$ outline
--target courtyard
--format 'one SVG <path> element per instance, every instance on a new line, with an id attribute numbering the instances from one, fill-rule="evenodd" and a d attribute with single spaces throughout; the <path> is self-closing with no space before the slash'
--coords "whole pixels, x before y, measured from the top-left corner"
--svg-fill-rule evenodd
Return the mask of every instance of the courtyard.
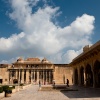
<path id="1" fill-rule="evenodd" d="M 48 91 L 50 90 L 44 91 L 39 91 L 39 86 L 37 85 L 32 85 L 26 89 L 20 91 L 13 94 L 12 95 L 11 97 L 6 97 L 1 99 L 4 100 L 100 100 L 100 88 L 89 88 L 74 86 L 70 86 L 70 88 L 77 89 L 77 91 Z"/>

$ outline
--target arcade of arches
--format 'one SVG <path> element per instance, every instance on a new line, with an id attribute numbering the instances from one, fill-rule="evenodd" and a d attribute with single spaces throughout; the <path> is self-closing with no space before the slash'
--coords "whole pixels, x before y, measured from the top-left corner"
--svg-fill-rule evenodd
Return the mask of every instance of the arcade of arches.
<path id="1" fill-rule="evenodd" d="M 78 85 L 83 85 L 89 87 L 100 87 L 100 41 L 98 42 L 92 46 L 91 47 L 87 46 L 86 45 L 83 49 L 83 53 L 82 53 L 74 59 L 73 60 L 70 64 L 71 67 L 73 67 L 73 84 Z"/>

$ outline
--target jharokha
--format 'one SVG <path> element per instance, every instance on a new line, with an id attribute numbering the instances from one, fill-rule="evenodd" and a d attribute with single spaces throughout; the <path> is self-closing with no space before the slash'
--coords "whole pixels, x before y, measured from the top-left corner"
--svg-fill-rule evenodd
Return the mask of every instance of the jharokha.
<path id="1" fill-rule="evenodd" d="M 41 80 L 41 82 L 43 85 L 50 84 L 52 84 L 54 80 L 55 82 L 55 84 L 66 84 L 66 80 L 68 79 L 69 81 L 69 85 L 78 85 L 90 87 L 100 87 L 100 41 L 99 41 L 90 47 L 88 45 L 83 48 L 83 52 L 75 58 L 73 59 L 71 63 L 67 64 L 53 64 L 53 63 L 49 61 L 45 58 L 41 60 L 38 58 L 30 58 L 24 59 L 20 57 L 19 59 L 11 64 L 0 64 L 0 84 L 17 84 L 21 83 L 26 84 L 38 84 L 39 80 Z M 67 59 L 66 60 L 67 62 Z"/>

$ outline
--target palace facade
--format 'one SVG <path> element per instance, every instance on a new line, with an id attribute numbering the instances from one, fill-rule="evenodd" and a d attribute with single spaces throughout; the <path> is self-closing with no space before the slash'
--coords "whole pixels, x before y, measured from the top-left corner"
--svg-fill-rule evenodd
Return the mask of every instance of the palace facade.
<path id="1" fill-rule="evenodd" d="M 18 83 L 29 84 L 31 83 L 38 84 L 38 83 L 40 79 L 41 83 L 45 85 L 46 84 L 52 84 L 54 80 L 56 84 L 65 84 L 66 82 L 67 77 L 70 81 L 70 84 L 72 84 L 72 68 L 67 65 L 69 64 L 54 64 L 50 62 L 45 58 L 41 60 L 38 58 L 28 58 L 25 60 L 22 58 L 20 58 L 10 66 L 8 67 L 9 68 L 5 67 L 5 71 L 7 74 L 5 79 L 1 79 L 1 82 L 4 83 L 5 83 L 5 80 L 7 80 L 8 84 L 16 84 Z M 3 78 L 3 75 L 2 76 Z"/>

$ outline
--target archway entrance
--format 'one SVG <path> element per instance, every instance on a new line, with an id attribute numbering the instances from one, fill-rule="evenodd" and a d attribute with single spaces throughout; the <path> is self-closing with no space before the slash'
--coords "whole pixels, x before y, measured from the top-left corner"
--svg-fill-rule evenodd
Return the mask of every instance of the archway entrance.
<path id="1" fill-rule="evenodd" d="M 18 79 L 14 79 L 13 82 L 14 84 L 18 84 Z"/>
<path id="2" fill-rule="evenodd" d="M 2 79 L 0 79 L 0 84 L 2 84 Z"/>
<path id="3" fill-rule="evenodd" d="M 2 84 L 3 80 L 1 75 L 0 78 L 0 84 Z"/>
<path id="4" fill-rule="evenodd" d="M 96 87 L 100 87 L 100 62 L 98 61 L 96 61 L 94 65 L 94 71 L 95 81 L 95 85 Z"/>
<path id="5" fill-rule="evenodd" d="M 88 64 L 86 67 L 86 86 L 88 86 L 92 87 L 93 85 L 93 74 L 91 68 L 92 67 Z"/>
<path id="6" fill-rule="evenodd" d="M 74 75 L 75 79 L 75 85 L 78 85 L 78 71 L 79 70 L 75 69 L 75 77 Z"/>
<path id="7" fill-rule="evenodd" d="M 80 69 L 80 73 L 81 81 L 81 85 L 84 85 L 84 68 L 82 66 Z"/>

